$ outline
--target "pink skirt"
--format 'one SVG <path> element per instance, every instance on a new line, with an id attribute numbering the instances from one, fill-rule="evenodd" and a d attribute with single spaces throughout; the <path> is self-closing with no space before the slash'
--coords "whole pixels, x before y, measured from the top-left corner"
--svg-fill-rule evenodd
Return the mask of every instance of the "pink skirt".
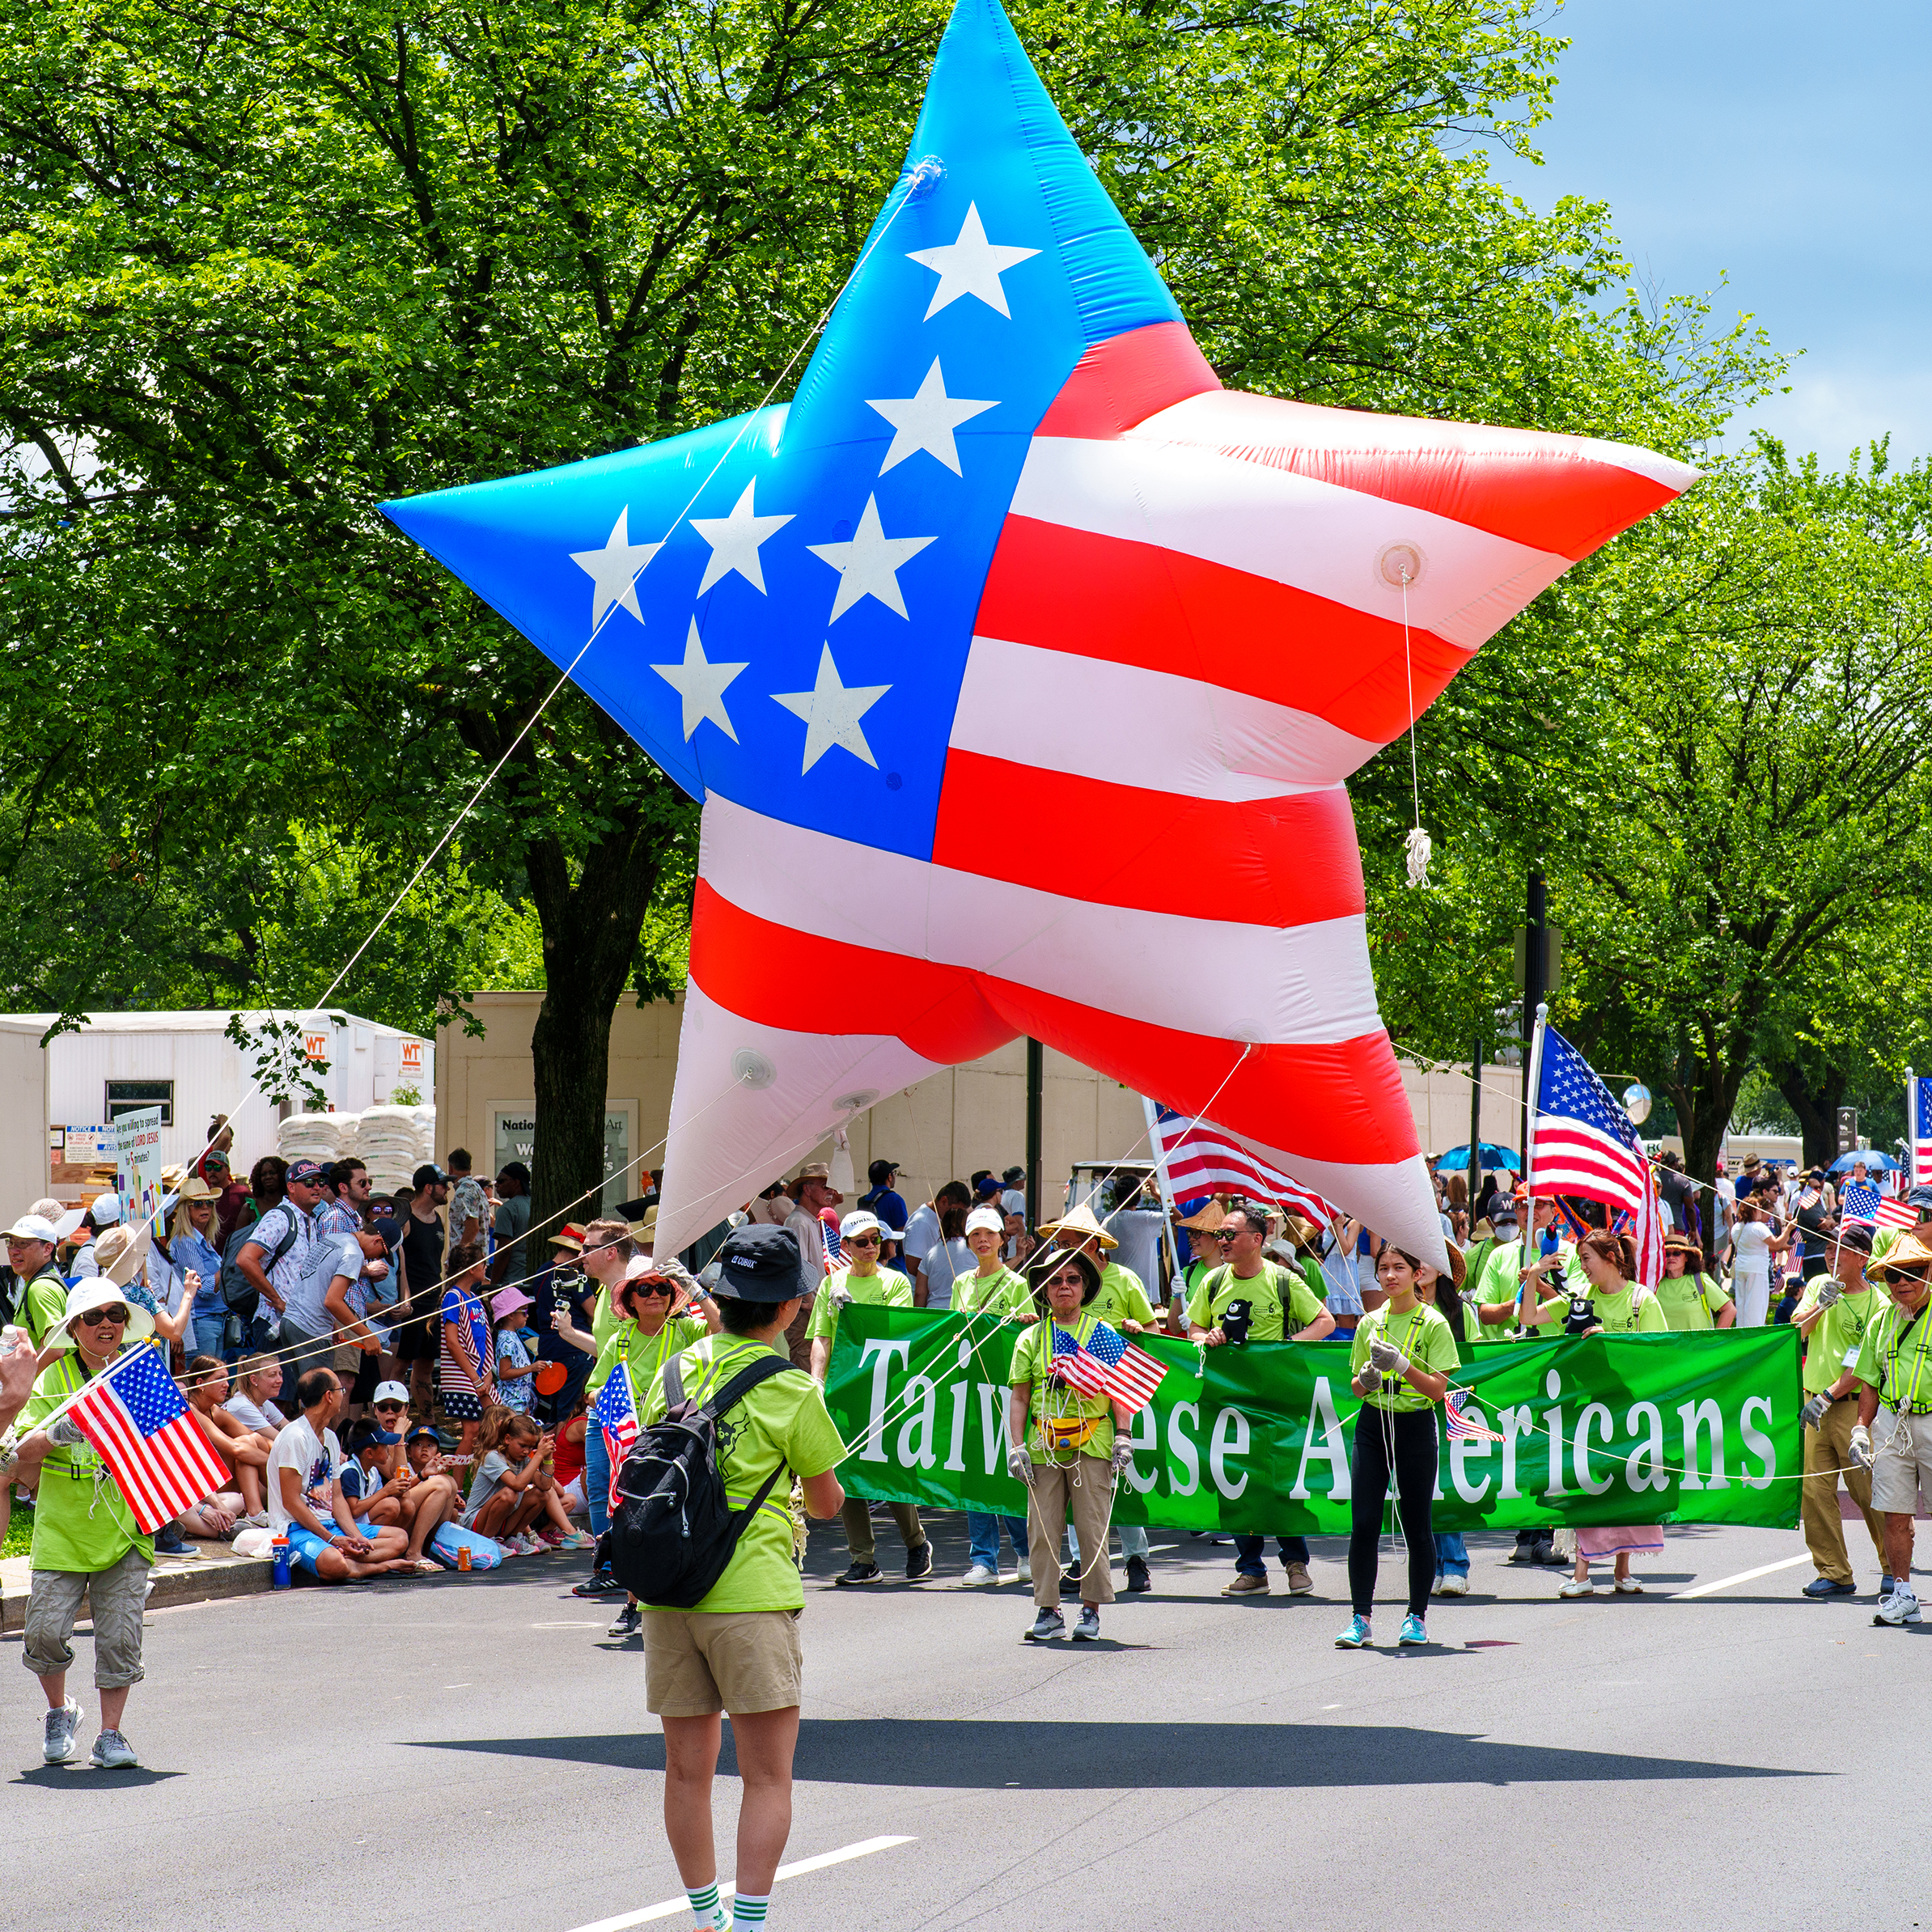
<path id="1" fill-rule="evenodd" d="M 1612 1557 L 1619 1554 L 1660 1554 L 1665 1547 L 1661 1527 L 1589 1526 L 1578 1527 L 1576 1532 L 1578 1555 L 1587 1558 Z"/>

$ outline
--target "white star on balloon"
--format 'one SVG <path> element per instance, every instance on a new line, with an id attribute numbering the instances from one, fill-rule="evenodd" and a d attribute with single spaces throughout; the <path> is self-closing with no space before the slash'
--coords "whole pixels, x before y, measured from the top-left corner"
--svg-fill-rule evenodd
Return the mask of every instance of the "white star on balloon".
<path id="1" fill-rule="evenodd" d="M 594 633 L 613 604 L 620 604 L 642 624 L 642 619 L 634 589 L 636 578 L 663 546 L 661 543 L 631 545 L 627 536 L 627 505 L 619 514 L 605 545 L 600 549 L 570 553 L 572 561 L 592 577 L 595 586 L 591 623 Z"/>
<path id="2" fill-rule="evenodd" d="M 723 702 L 722 692 L 748 664 L 708 662 L 705 655 L 694 619 L 690 623 L 682 663 L 652 664 L 651 667 L 678 692 L 681 701 L 683 737 L 688 743 L 699 723 L 709 720 L 719 727 L 735 743 L 738 738 Z"/>
<path id="3" fill-rule="evenodd" d="M 955 243 L 908 252 L 909 259 L 937 273 L 941 277 L 923 319 L 929 319 L 956 299 L 968 294 L 977 297 L 1003 316 L 1011 316 L 1000 278 L 1004 271 L 1040 253 L 1040 250 L 993 244 L 988 239 L 975 203 L 970 205 Z"/>
<path id="4" fill-rule="evenodd" d="M 727 518 L 690 519 L 692 527 L 711 547 L 712 552 L 697 593 L 701 595 L 724 577 L 735 570 L 762 594 L 766 592 L 758 550 L 764 541 L 793 518 L 788 515 L 759 516 L 754 509 L 755 478 L 747 486 Z"/>
<path id="5" fill-rule="evenodd" d="M 772 694 L 777 701 L 804 721 L 807 726 L 802 773 L 808 771 L 828 749 L 839 745 L 876 769 L 876 762 L 858 721 L 892 687 L 888 684 L 870 687 L 845 687 L 841 681 L 828 643 L 823 646 L 814 688 L 808 692 Z"/>
<path id="6" fill-rule="evenodd" d="M 814 554 L 842 574 L 828 621 L 835 621 L 864 596 L 871 595 L 904 617 L 909 615 L 896 579 L 896 570 L 937 539 L 934 536 L 890 538 L 884 535 L 875 498 L 870 494 L 852 540 L 807 546 Z"/>
<path id="7" fill-rule="evenodd" d="M 893 426 L 896 432 L 881 468 L 881 474 L 922 450 L 933 455 L 956 475 L 962 474 L 954 433 L 957 426 L 998 405 L 997 400 L 977 400 L 947 396 L 939 360 L 936 357 L 915 396 L 902 399 L 867 399 L 867 405 Z"/>

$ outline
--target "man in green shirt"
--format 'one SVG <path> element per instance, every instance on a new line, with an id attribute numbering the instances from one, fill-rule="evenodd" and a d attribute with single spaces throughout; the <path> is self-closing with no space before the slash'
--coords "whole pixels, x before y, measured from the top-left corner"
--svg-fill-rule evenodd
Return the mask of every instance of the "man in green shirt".
<path id="1" fill-rule="evenodd" d="M 36 1350 L 46 1344 L 50 1335 L 63 1336 L 67 1288 L 55 1258 L 59 1234 L 53 1223 L 40 1215 L 23 1216 L 6 1235 L 11 1294 L 6 1318 L 28 1330 Z"/>
<path id="2" fill-rule="evenodd" d="M 140 1528 L 121 1489 L 70 1414 L 53 1413 L 129 1349 L 150 1346 L 153 1321 L 110 1281 L 97 1276 L 70 1291 L 61 1325 L 74 1345 L 45 1369 L 21 1416 L 28 1433 L 19 1445 L 15 1479 L 36 1492 L 31 1566 L 32 1587 L 24 1624 L 23 1661 L 39 1677 L 48 1703 L 43 1757 L 49 1765 L 64 1764 L 73 1757 L 81 1706 L 66 1694 L 67 1672 L 74 1658 L 70 1642 L 84 1593 L 91 1607 L 101 1724 L 90 1761 L 98 1769 L 125 1768 L 139 1761 L 120 1729 L 129 1691 L 142 1677 L 142 1618 L 154 1540 Z"/>
<path id="3" fill-rule="evenodd" d="M 1251 1341 L 1313 1341 L 1324 1337 L 1336 1327 L 1335 1318 L 1314 1294 L 1300 1273 L 1267 1260 L 1263 1252 L 1268 1219 L 1259 1208 L 1244 1206 L 1228 1210 L 1214 1236 L 1224 1260 L 1198 1283 L 1188 1304 L 1188 1337 L 1206 1348 Z M 1239 1536 L 1235 1539 L 1236 1574 L 1222 1595 L 1269 1594 L 1263 1536 Z M 1278 1545 L 1291 1595 L 1312 1593 L 1307 1540 L 1299 1536 L 1280 1537 Z"/>
<path id="4" fill-rule="evenodd" d="M 721 1578 L 694 1610 L 644 1606 L 647 1707 L 662 1718 L 667 1762 L 664 1799 L 666 1832 L 698 1925 L 720 1921 L 711 1794 L 721 1741 L 721 1713 L 729 1712 L 743 1795 L 737 1831 L 736 1899 L 761 1921 L 790 1827 L 793 1767 L 802 1694 L 803 1652 L 799 1626 L 804 1601 L 785 1471 L 799 1478 L 806 1514 L 823 1519 L 839 1513 L 845 1495 L 835 1470 L 847 1453 L 816 1382 L 795 1369 L 761 1381 L 727 1413 L 718 1434 L 718 1466 L 729 1503 L 743 1510 L 774 1473 L 778 1479 L 742 1532 Z M 686 1397 L 702 1404 L 747 1366 L 769 1354 L 788 1356 L 785 1333 L 804 1304 L 799 1246 L 789 1229 L 756 1223 L 734 1231 L 719 1252 L 720 1275 L 713 1294 L 723 1328 L 675 1356 Z M 663 1419 L 668 1408 L 660 1369 L 638 1419 L 646 1428 Z"/>
<path id="5" fill-rule="evenodd" d="M 1849 1462 L 1849 1441 L 1857 1413 L 1858 1381 L 1855 1367 L 1867 1324 L 1883 1305 L 1865 1273 L 1872 1235 L 1866 1227 L 1854 1226 L 1841 1230 L 1834 1250 L 1833 1272 L 1810 1282 L 1794 1315 L 1794 1325 L 1805 1339 L 1803 1431 L 1803 1529 L 1818 1575 L 1802 1592 L 1814 1599 L 1857 1593 L 1845 1540 L 1838 1498 L 1839 1471 L 1866 1523 L 1883 1575 L 1888 1570 L 1883 1527 L 1871 1506 L 1871 1475 Z"/>
<path id="6" fill-rule="evenodd" d="M 840 1226 L 840 1242 L 847 1265 L 829 1276 L 814 1301 L 807 1326 L 814 1379 L 822 1388 L 826 1380 L 841 1312 L 853 1303 L 909 1308 L 915 1303 L 912 1284 L 905 1275 L 880 1266 L 884 1231 L 875 1214 L 859 1210 L 845 1217 Z M 848 1570 L 836 1580 L 845 1587 L 881 1582 L 869 1504 L 863 1498 L 847 1498 L 841 1515 L 851 1558 Z M 916 1582 L 931 1573 L 932 1547 L 914 1505 L 895 1502 L 888 1505 L 907 1550 L 907 1578 Z"/>
<path id="7" fill-rule="evenodd" d="M 1867 1273 L 1883 1276 L 1889 1287 L 1891 1303 L 1866 1323 L 1854 1369 L 1861 1385 L 1858 1420 L 1849 1437 L 1849 1461 L 1872 1471 L 1871 1504 L 1883 1519 L 1890 1593 L 1882 1596 L 1875 1621 L 1888 1626 L 1921 1621 L 1921 1611 L 1910 1581 L 1915 1509 L 1920 1498 L 1932 1493 L 1932 1320 L 1925 1320 L 1932 1292 L 1932 1242 L 1917 1229 L 1909 1231 Z M 1875 1448 L 1872 1426 L 1877 1422 L 1880 1438 Z"/>

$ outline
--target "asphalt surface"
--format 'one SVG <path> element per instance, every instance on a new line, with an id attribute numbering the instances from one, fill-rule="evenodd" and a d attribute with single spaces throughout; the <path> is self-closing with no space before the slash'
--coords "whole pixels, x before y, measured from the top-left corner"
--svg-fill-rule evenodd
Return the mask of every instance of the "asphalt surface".
<path id="1" fill-rule="evenodd" d="M 1674 1529 L 1641 1598 L 1555 1599 L 1556 1574 L 1505 1565 L 1506 1537 L 1472 1537 L 1472 1595 L 1432 1607 L 1428 1649 L 1396 1652 L 1398 1566 L 1386 1542 L 1375 1650 L 1344 1654 L 1332 1642 L 1347 1619 L 1340 1540 L 1316 1544 L 1316 1599 L 1269 1598 L 1222 1601 L 1231 1550 L 1156 1533 L 1156 1591 L 1107 1611 L 1099 1646 L 1023 1644 L 1031 1608 L 1019 1587 L 965 1591 L 962 1521 L 937 1517 L 935 1578 L 847 1592 L 829 1586 L 844 1557 L 836 1527 L 815 1527 L 806 1611 L 807 1687 L 789 1862 L 905 1838 L 784 1880 L 773 1900 L 773 1927 L 1157 1927 L 1301 1922 L 1330 1932 L 1444 1917 L 1488 1927 L 1544 1926 L 1566 1913 L 1627 1927 L 1912 1926 L 1926 1889 L 1919 1749 L 1932 1709 L 1932 1632 L 1873 1628 L 1871 1553 L 1848 1524 L 1864 1596 L 1819 1604 L 1800 1600 L 1805 1561 L 1676 1603 L 1667 1595 L 1803 1554 L 1796 1532 Z M 641 1646 L 606 1638 L 610 1608 L 567 1595 L 578 1566 L 552 1557 L 462 1579 L 296 1591 L 153 1613 L 125 1725 L 145 1768 L 108 1773 L 40 1765 L 41 1700 L 8 1639 L 0 1888 L 15 1924 L 251 1931 L 341 1921 L 575 1932 L 678 1898 L 680 1885 L 659 1829 L 663 1744 L 644 1705 Z M 738 1786 L 719 1779 L 719 1844 L 728 1849 Z M 880 1521 L 880 1562 L 897 1564 L 896 1536 Z M 97 1722 L 87 1693 L 83 1756 Z"/>

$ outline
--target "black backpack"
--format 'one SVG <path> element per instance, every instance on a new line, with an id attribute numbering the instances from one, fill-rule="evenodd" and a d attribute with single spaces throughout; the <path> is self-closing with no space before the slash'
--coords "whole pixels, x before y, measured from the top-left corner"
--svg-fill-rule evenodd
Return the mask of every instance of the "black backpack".
<path id="1" fill-rule="evenodd" d="M 701 1405 L 686 1398 L 675 1355 L 664 1368 L 665 1417 L 640 1432 L 620 1469 L 610 1527 L 597 1555 L 621 1583 L 644 1604 L 683 1610 L 696 1608 L 727 1570 L 742 1532 L 765 1502 L 785 1465 L 781 1463 L 743 1510 L 731 1510 L 717 1463 L 717 1420 L 759 1383 L 795 1366 L 774 1352 L 747 1365 Z"/>
<path id="2" fill-rule="evenodd" d="M 259 1303 L 259 1293 L 239 1269 L 239 1256 L 244 1247 L 254 1239 L 258 1221 L 236 1230 L 230 1237 L 222 1254 L 219 1284 L 226 1306 L 245 1321 L 252 1320 Z M 270 1251 L 263 1265 L 265 1274 L 269 1274 L 292 1248 L 299 1231 L 299 1220 L 293 1211 L 285 1217 L 289 1227 L 286 1237 Z"/>

